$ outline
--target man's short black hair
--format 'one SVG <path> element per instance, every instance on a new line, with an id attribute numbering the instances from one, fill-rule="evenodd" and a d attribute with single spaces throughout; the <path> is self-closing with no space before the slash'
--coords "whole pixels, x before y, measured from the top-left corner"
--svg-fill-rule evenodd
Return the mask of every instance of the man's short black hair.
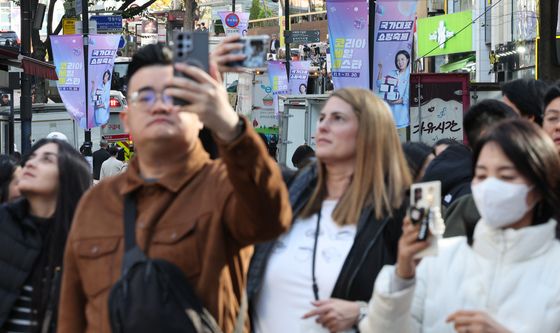
<path id="1" fill-rule="evenodd" d="M 550 87 L 547 92 L 544 98 L 544 109 L 555 99 L 560 97 L 560 82 L 558 82 Z"/>
<path id="2" fill-rule="evenodd" d="M 501 88 L 503 96 L 506 96 L 519 110 L 522 116 L 527 117 L 534 117 L 534 121 L 539 125 L 542 125 L 544 106 L 543 99 L 548 87 L 548 84 L 542 81 L 531 79 L 518 79 L 504 83 Z"/>
<path id="3" fill-rule="evenodd" d="M 172 65 L 172 53 L 170 49 L 165 46 L 161 44 L 149 44 L 139 49 L 137 53 L 132 57 L 132 60 L 128 67 L 127 72 L 127 81 L 130 81 L 131 77 L 140 69 L 147 66 L 160 65 Z"/>
<path id="4" fill-rule="evenodd" d="M 464 117 L 463 126 L 470 146 L 473 148 L 477 141 L 484 130 L 494 124 L 502 120 L 510 118 L 517 118 L 518 114 L 510 107 L 501 101 L 491 99 L 487 99 L 480 102 L 470 107 L 470 108 Z"/>
<path id="5" fill-rule="evenodd" d="M 117 146 L 111 146 L 110 148 L 109 146 L 108 152 L 109 152 L 111 156 L 117 156 L 119 149 Z"/>

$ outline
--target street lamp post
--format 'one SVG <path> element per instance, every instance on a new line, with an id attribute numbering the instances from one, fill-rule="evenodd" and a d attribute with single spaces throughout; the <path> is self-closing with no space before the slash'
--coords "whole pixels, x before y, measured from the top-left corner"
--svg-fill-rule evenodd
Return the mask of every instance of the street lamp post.
<path id="1" fill-rule="evenodd" d="M 24 72 L 21 77 L 20 115 L 21 119 L 21 150 L 24 155 L 29 152 L 31 148 L 32 120 L 32 109 L 31 86 L 31 76 Z M 21 3 L 20 13 L 21 17 L 21 54 L 24 56 L 30 56 L 31 44 L 31 5 L 30 0 L 22 0 Z"/>
<path id="2" fill-rule="evenodd" d="M 83 1 L 82 8 L 82 24 L 83 42 L 84 70 L 84 86 L 85 108 L 86 128 L 84 134 L 84 142 L 83 146 L 84 150 L 83 153 L 85 157 L 90 163 L 92 166 L 92 153 L 91 130 L 89 127 L 89 113 L 88 106 L 89 102 L 88 89 L 88 65 L 89 67 L 88 58 L 88 54 L 89 40 L 88 36 L 89 32 L 89 22 L 88 5 L 88 1 Z"/>

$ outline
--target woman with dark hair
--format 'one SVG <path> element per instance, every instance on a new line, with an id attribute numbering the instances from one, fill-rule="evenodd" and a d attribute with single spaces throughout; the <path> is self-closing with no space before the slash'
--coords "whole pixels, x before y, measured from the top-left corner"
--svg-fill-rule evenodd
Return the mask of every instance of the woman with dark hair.
<path id="1" fill-rule="evenodd" d="M 21 168 L 10 156 L 6 155 L 0 155 L 0 204 L 2 203 L 11 201 L 20 196 L 20 192 L 17 186 L 18 181 L 21 174 Z"/>
<path id="2" fill-rule="evenodd" d="M 65 142 L 57 139 L 42 139 L 33 146 L 28 156 L 24 158 L 23 172 L 18 184 L 23 197 L 13 202 L 0 207 L 0 332 L 56 332 L 55 323 L 64 247 L 76 206 L 81 196 L 91 185 L 91 173 L 89 165 L 79 152 Z"/>
<path id="3" fill-rule="evenodd" d="M 560 244 L 555 236 L 560 202 L 560 159 L 552 141 L 538 126 L 525 120 L 512 120 L 498 123 L 479 140 L 474 151 L 474 177 L 472 183 L 473 197 L 482 218 L 466 237 L 444 238 L 439 244 L 439 254 L 435 257 L 424 258 L 419 265 L 415 255 L 428 246 L 428 241 L 418 241 L 418 226 L 412 225 L 408 217 L 404 222 L 396 266 L 386 266 L 377 279 L 367 319 L 360 323 L 361 333 L 378 332 L 482 332 L 551 333 L 560 331 Z"/>
<path id="4" fill-rule="evenodd" d="M 426 144 L 421 142 L 408 142 L 402 144 L 403 151 L 410 171 L 414 182 L 419 182 L 425 174 L 426 169 L 435 156 L 432 148 Z"/>
<path id="5" fill-rule="evenodd" d="M 382 63 L 378 63 L 378 69 L 377 86 L 379 91 L 379 95 L 390 105 L 394 120 L 397 128 L 407 127 L 409 123 L 408 107 L 409 105 L 409 92 L 410 62 L 410 54 L 405 50 L 400 50 L 395 55 L 394 61 L 396 69 L 391 70 L 384 78 L 383 73 L 383 67 Z"/>
<path id="6" fill-rule="evenodd" d="M 383 265 L 395 263 L 404 210 L 403 205 L 411 180 L 390 111 L 386 104 L 369 90 L 345 88 L 332 93 L 320 113 L 315 134 L 316 146 L 316 160 L 301 170 L 288 183 L 294 219 L 291 229 L 275 241 L 257 246 L 250 265 L 247 291 L 255 333 L 314 332 L 355 332 L 354 326 L 365 313 L 375 278 Z"/>

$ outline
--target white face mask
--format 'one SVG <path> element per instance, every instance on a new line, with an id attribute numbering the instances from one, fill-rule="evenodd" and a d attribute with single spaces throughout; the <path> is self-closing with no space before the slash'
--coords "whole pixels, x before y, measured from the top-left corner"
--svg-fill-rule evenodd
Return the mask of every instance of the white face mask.
<path id="1" fill-rule="evenodd" d="M 494 177 L 490 177 L 479 183 L 471 186 L 473 197 L 477 208 L 484 222 L 492 228 L 502 228 L 518 221 L 532 208 L 527 205 L 527 195 L 532 188 L 524 184 L 516 184 L 500 180 Z"/>

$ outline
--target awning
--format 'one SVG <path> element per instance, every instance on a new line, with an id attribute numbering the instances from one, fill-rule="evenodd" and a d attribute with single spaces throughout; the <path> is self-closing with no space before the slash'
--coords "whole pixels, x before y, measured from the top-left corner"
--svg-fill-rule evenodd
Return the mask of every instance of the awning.
<path id="1" fill-rule="evenodd" d="M 471 55 L 471 56 L 465 58 L 457 61 L 448 63 L 441 66 L 440 67 L 440 72 L 443 73 L 447 73 L 462 69 L 466 67 L 469 63 L 473 63 L 477 60 L 475 55 Z"/>
<path id="2" fill-rule="evenodd" d="M 22 68 L 25 73 L 31 75 L 40 77 L 51 80 L 58 80 L 55 66 L 46 62 L 42 61 L 29 57 L 21 55 L 18 51 L 10 48 L 6 48 L 0 47 L 0 63 L 10 66 Z"/>

